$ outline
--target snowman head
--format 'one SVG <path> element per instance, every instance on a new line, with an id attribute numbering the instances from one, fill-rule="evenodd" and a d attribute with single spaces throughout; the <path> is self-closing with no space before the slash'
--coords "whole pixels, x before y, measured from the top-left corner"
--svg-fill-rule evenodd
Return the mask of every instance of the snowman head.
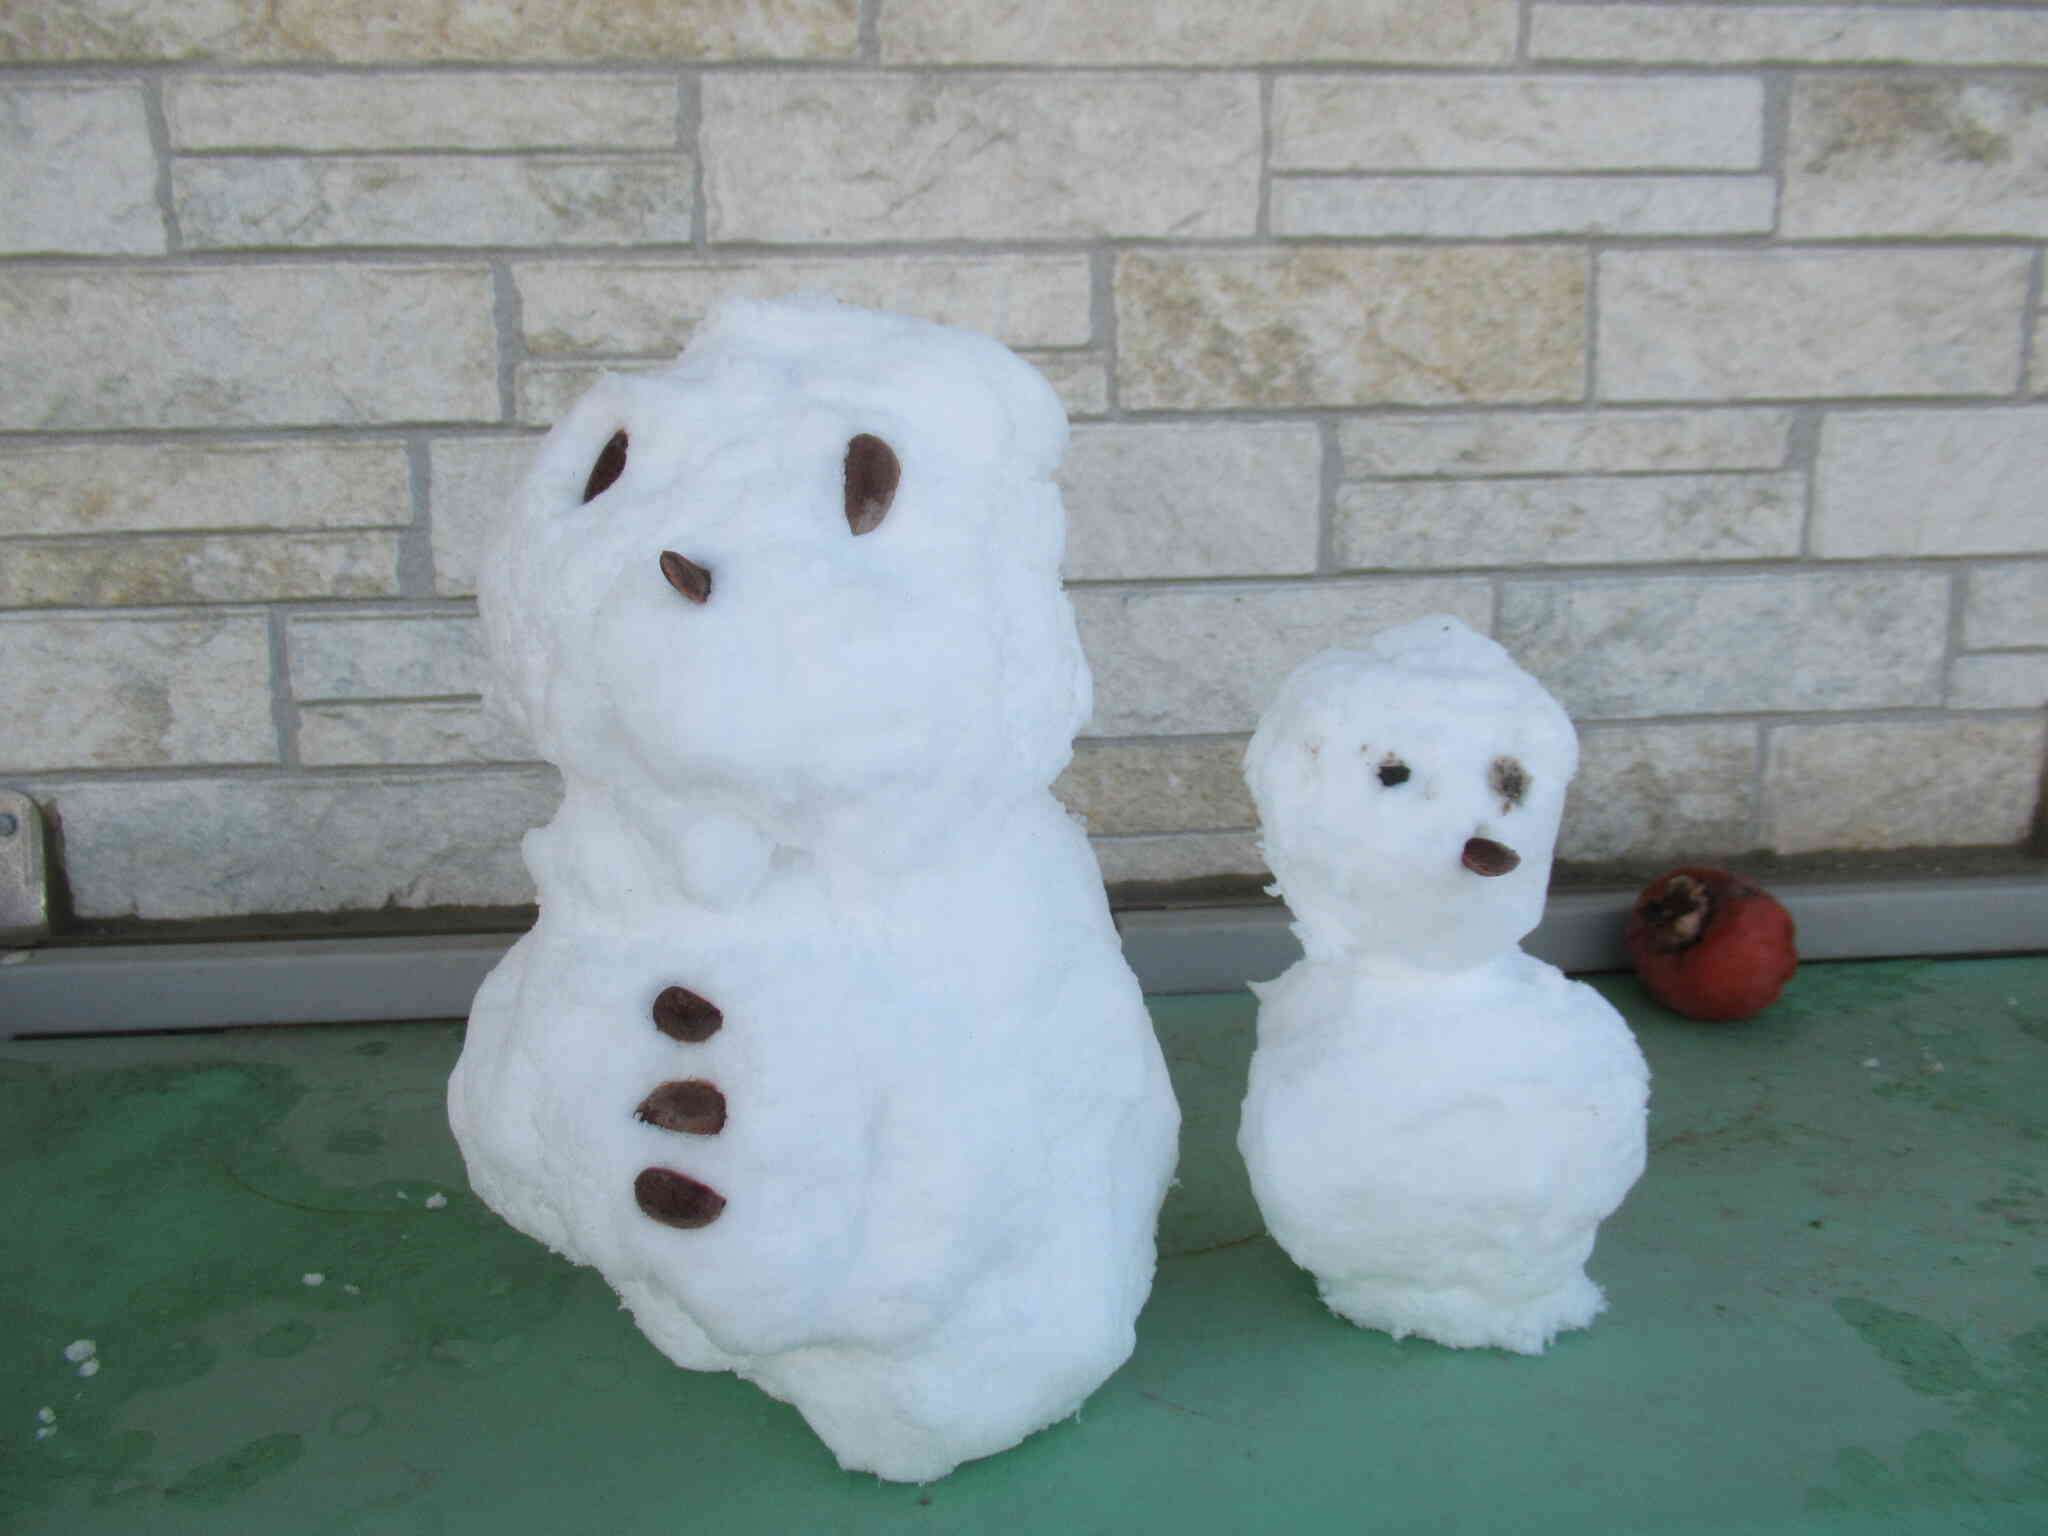
<path id="1" fill-rule="evenodd" d="M 1578 759 L 1575 733 L 1563 709 L 1500 646 L 1451 617 L 1437 616 L 1383 631 L 1358 650 L 1329 650 L 1305 662 L 1286 680 L 1248 747 L 1245 772 L 1261 817 L 1263 847 L 1310 956 L 1379 955 L 1435 970 L 1465 969 L 1515 945 L 1540 920 L 1565 793 Z"/>
<path id="2" fill-rule="evenodd" d="M 1065 520 L 1051 475 L 1065 446 L 1065 414 L 1044 379 L 996 342 L 966 332 L 820 300 L 731 303 L 712 313 L 676 366 L 660 374 L 603 378 L 552 431 L 484 560 L 478 592 L 501 699 L 563 772 L 659 817 L 663 798 L 748 819 L 778 844 L 902 860 L 979 811 L 1051 783 L 1089 706 L 1089 680 L 1058 574 Z"/>

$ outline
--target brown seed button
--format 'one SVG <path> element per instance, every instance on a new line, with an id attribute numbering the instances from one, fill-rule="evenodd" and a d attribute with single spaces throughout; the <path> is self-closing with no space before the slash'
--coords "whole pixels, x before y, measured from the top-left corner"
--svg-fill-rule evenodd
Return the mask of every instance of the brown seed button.
<path id="1" fill-rule="evenodd" d="M 701 605 L 707 602 L 712 590 L 712 574 L 707 568 L 673 551 L 664 550 L 660 553 L 658 563 L 663 577 L 678 592 L 694 603 Z"/>
<path id="2" fill-rule="evenodd" d="M 726 1119 L 726 1101 L 721 1091 L 708 1081 L 693 1080 L 665 1082 L 647 1096 L 635 1110 L 636 1119 L 670 1131 L 698 1135 L 716 1135 L 723 1129 Z"/>
<path id="3" fill-rule="evenodd" d="M 641 1170 L 634 1180 L 635 1199 L 644 1214 L 663 1224 L 685 1230 L 705 1227 L 720 1215 L 726 1204 L 725 1198 L 707 1185 L 671 1169 L 652 1167 Z"/>
<path id="4" fill-rule="evenodd" d="M 701 995 L 681 986 L 669 986 L 654 999 L 652 1010 L 653 1023 L 661 1033 L 681 1042 L 700 1043 L 708 1039 L 722 1027 L 722 1010 Z"/>

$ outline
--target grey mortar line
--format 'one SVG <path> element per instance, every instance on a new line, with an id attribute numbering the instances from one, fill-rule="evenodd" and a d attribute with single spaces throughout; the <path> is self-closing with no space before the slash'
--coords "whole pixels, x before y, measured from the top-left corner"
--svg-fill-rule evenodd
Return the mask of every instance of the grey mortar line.
<path id="1" fill-rule="evenodd" d="M 1114 247 L 1106 243 L 1099 243 L 1088 252 L 1091 347 L 1102 355 L 1105 372 L 1105 409 L 1100 421 L 1121 422 L 1126 418 L 1121 401 L 1119 358 L 1120 340 L 1115 295 L 1115 281 L 1118 256 Z"/>
<path id="2" fill-rule="evenodd" d="M 710 245 L 709 215 L 703 130 L 704 108 L 704 78 L 701 71 L 682 71 L 677 78 L 679 87 L 677 134 L 679 152 L 689 154 L 692 167 L 691 205 L 692 252 L 700 257 L 708 253 Z"/>
<path id="3" fill-rule="evenodd" d="M 2048 247 L 2037 247 L 2034 252 L 2021 314 L 2018 400 L 2027 401 L 2037 393 L 2048 392 L 2048 377 L 2033 377 L 2035 361 L 2048 370 L 2048 347 L 2037 360 L 2033 343 L 2037 333 L 2048 338 L 2048 311 L 2044 311 L 2044 267 L 2048 267 Z"/>
<path id="4" fill-rule="evenodd" d="M 183 236 L 176 209 L 172 173 L 173 152 L 168 118 L 163 96 L 163 72 L 153 71 L 143 76 L 141 81 L 145 121 L 155 161 L 154 196 L 163 225 L 166 243 L 165 258 L 175 257 L 183 253 Z"/>
<path id="5" fill-rule="evenodd" d="M 1275 175 L 1273 163 L 1273 119 L 1276 84 L 1274 75 L 1269 71 L 1261 71 L 1258 76 L 1258 177 L 1253 236 L 1262 243 L 1272 242 L 1271 212 L 1272 192 Z"/>
<path id="6" fill-rule="evenodd" d="M 527 359 L 523 336 L 521 304 L 516 281 L 511 269 L 512 256 L 498 256 L 488 263 L 493 285 L 493 321 L 498 353 L 497 379 L 499 419 L 494 425 L 503 427 L 520 426 L 517 393 L 518 366 Z"/>
<path id="7" fill-rule="evenodd" d="M 291 686 L 287 615 L 281 605 L 272 605 L 266 612 L 271 695 L 271 713 L 278 744 L 278 767 L 293 773 L 302 768 L 298 742 L 300 711 Z"/>
<path id="8" fill-rule="evenodd" d="M 412 505 L 412 517 L 399 532 L 398 586 L 402 598 L 434 598 L 435 565 L 432 539 L 432 472 L 429 440 L 424 435 L 413 435 L 406 440 L 408 487 Z"/>

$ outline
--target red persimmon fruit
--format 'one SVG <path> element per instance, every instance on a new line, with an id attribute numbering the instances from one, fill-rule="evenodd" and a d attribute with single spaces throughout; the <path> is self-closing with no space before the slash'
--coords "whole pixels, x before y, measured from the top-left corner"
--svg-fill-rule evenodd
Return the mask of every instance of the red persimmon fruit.
<path id="1" fill-rule="evenodd" d="M 1699 1020 L 1732 1021 L 1750 1018 L 1774 1001 L 1796 970 L 1795 927 L 1787 910 L 1764 889 L 1725 870 L 1684 866 L 1657 878 L 1638 895 L 1625 928 L 1625 943 L 1640 980 L 1653 997 L 1675 1012 Z"/>

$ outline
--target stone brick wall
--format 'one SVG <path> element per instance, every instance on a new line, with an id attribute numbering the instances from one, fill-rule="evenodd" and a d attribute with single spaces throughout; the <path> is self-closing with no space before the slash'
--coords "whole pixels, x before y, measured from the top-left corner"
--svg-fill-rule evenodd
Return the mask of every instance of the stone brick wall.
<path id="1" fill-rule="evenodd" d="M 1583 861 L 2021 843 L 2039 797 L 2048 689 L 2048 4 L 1562 3 L 1536 0 L 628 0 L 589 5 L 418 0 L 49 0 L 0 9 L 0 770 L 52 808 L 79 916 L 177 918 L 523 902 L 517 833 L 549 813 L 552 779 L 481 712 L 471 584 L 477 534 L 547 425 L 596 373 L 669 358 L 715 296 L 811 288 L 991 331 L 1052 377 L 1072 412 L 1070 580 L 1098 680 L 1098 713 L 1063 784 L 1117 884 L 1254 873 L 1259 864 L 1236 760 L 1277 676 L 1312 650 L 1433 609 L 1458 613 L 1506 642 L 1581 720 L 1586 759 L 1562 851 Z"/>

